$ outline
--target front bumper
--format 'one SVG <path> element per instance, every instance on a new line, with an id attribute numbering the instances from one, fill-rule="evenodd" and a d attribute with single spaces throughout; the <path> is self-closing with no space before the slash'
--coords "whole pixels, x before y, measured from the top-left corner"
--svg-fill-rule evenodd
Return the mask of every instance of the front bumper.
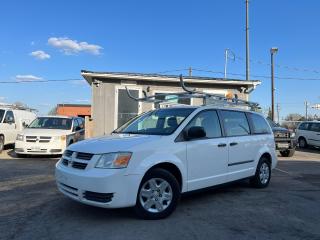
<path id="1" fill-rule="evenodd" d="M 295 149 L 297 144 L 296 140 L 295 139 L 281 138 L 275 138 L 276 150 L 282 151 L 283 150 L 288 150 Z"/>
<path id="2" fill-rule="evenodd" d="M 103 169 L 91 168 L 83 170 L 71 168 L 60 163 L 60 160 L 56 166 L 55 174 L 57 186 L 60 192 L 72 199 L 85 204 L 105 208 L 117 208 L 134 206 L 136 203 L 136 198 L 139 186 L 142 176 L 140 175 L 126 175 L 126 169 Z"/>
<path id="3" fill-rule="evenodd" d="M 66 147 L 66 143 L 59 141 L 51 141 L 47 143 L 28 142 L 22 141 L 16 141 L 15 144 L 15 152 L 18 154 L 23 154 L 28 155 L 26 154 L 33 155 L 53 155 L 57 154 L 58 155 L 63 154 L 64 151 Z"/>

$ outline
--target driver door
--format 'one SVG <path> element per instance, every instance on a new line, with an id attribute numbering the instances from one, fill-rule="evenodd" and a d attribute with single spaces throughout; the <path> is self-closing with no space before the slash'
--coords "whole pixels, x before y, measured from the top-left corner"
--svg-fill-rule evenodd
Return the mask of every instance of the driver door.
<path id="1" fill-rule="evenodd" d="M 188 191 L 207 187 L 223 183 L 226 181 L 228 158 L 228 149 L 225 138 L 223 137 L 219 120 L 216 110 L 204 110 L 196 115 L 192 121 L 187 126 L 184 131 L 187 132 L 190 127 L 196 126 L 203 127 L 206 133 L 206 137 L 192 140 L 186 141 L 187 149 L 188 179 Z"/>

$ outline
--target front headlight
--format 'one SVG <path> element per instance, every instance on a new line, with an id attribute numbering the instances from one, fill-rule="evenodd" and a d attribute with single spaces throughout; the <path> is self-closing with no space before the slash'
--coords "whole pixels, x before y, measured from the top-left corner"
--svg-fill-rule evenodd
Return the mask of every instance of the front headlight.
<path id="1" fill-rule="evenodd" d="M 101 155 L 101 156 L 96 164 L 95 168 L 126 168 L 131 158 L 132 154 L 133 153 L 127 152 L 117 152 L 115 153 L 109 153 Z"/>
<path id="2" fill-rule="evenodd" d="M 65 141 L 66 139 L 66 135 L 61 135 L 63 136 L 55 136 L 54 139 L 56 141 Z"/>
<path id="3" fill-rule="evenodd" d="M 20 134 L 18 134 L 16 138 L 17 141 L 24 141 L 24 135 Z"/>
<path id="4" fill-rule="evenodd" d="M 290 135 L 291 138 L 294 138 L 295 136 L 295 132 L 292 132 Z"/>

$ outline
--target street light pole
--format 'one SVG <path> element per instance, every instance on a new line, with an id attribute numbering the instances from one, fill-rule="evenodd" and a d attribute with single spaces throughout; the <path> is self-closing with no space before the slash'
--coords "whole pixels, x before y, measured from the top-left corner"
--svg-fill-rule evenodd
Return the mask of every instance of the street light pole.
<path id="1" fill-rule="evenodd" d="M 249 74 L 250 70 L 249 59 L 249 0 L 246 0 L 246 79 L 248 82 L 250 78 Z"/>
<path id="2" fill-rule="evenodd" d="M 271 118 L 273 122 L 274 120 L 275 111 L 274 106 L 274 90 L 275 92 L 274 83 L 274 54 L 278 52 L 278 48 L 274 47 L 270 49 L 271 57 Z"/>

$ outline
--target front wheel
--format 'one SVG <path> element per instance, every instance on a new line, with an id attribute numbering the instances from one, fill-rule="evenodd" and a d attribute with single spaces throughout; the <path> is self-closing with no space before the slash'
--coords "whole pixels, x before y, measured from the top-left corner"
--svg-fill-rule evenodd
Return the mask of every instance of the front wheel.
<path id="1" fill-rule="evenodd" d="M 4 147 L 4 137 L 2 136 L 0 136 L 0 153 L 3 151 Z"/>
<path id="2" fill-rule="evenodd" d="M 288 150 L 280 151 L 281 156 L 284 157 L 292 157 L 294 155 L 295 151 L 295 149 L 286 149 Z"/>
<path id="3" fill-rule="evenodd" d="M 255 174 L 250 180 L 251 185 L 257 188 L 263 188 L 267 187 L 270 181 L 271 177 L 271 165 L 269 159 L 262 157 L 259 162 L 256 170 Z"/>
<path id="4" fill-rule="evenodd" d="M 299 147 L 302 148 L 307 148 L 308 146 L 306 139 L 304 137 L 300 137 L 298 141 Z"/>
<path id="5" fill-rule="evenodd" d="M 136 202 L 135 211 L 138 216 L 144 219 L 159 219 L 164 218 L 170 215 L 175 209 L 177 205 L 180 198 L 181 193 L 179 184 L 176 178 L 169 172 L 163 169 L 153 169 L 146 174 L 141 183 L 139 189 Z"/>

